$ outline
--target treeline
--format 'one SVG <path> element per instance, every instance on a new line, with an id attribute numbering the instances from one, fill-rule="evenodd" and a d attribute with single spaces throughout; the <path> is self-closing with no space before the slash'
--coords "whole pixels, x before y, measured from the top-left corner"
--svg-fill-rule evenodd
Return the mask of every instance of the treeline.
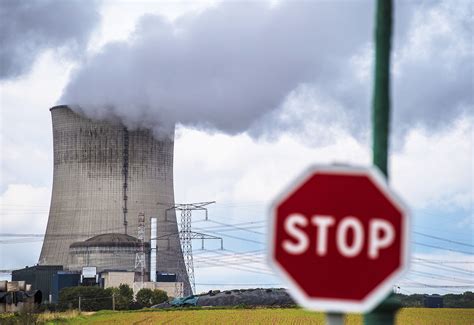
<path id="1" fill-rule="evenodd" d="M 145 288 L 138 291 L 134 300 L 133 290 L 127 284 L 123 284 L 116 288 L 109 288 L 105 289 L 98 287 L 86 287 L 82 286 L 65 288 L 60 291 L 58 304 L 45 306 L 48 310 L 58 310 L 62 311 L 70 309 L 80 309 L 81 311 L 116 310 L 122 310 L 139 309 L 152 306 L 169 300 L 166 292 L 158 289 L 153 290 Z"/>
<path id="2" fill-rule="evenodd" d="M 469 291 L 459 294 L 452 294 L 440 295 L 443 299 L 443 304 L 445 308 L 474 308 L 474 293 Z M 401 300 L 403 307 L 424 307 L 424 300 L 426 295 L 422 294 L 411 294 L 413 295 L 395 294 Z"/>

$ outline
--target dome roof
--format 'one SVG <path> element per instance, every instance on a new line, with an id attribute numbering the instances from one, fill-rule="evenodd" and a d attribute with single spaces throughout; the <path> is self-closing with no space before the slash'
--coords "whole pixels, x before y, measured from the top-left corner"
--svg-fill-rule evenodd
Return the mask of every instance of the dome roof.
<path id="1" fill-rule="evenodd" d="M 81 242 L 76 242 L 70 245 L 70 247 L 96 247 L 113 246 L 118 247 L 116 246 L 123 247 L 138 247 L 140 244 L 139 240 L 135 237 L 126 234 L 116 233 L 108 233 L 104 234 L 97 235 L 86 240 Z M 151 246 L 147 241 L 143 244 L 146 246 Z"/>

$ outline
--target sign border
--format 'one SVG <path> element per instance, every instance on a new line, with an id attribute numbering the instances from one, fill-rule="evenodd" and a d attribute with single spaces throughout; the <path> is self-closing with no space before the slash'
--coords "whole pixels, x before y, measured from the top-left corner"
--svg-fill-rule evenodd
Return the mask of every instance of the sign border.
<path id="1" fill-rule="evenodd" d="M 338 164 L 328 165 L 313 164 L 307 168 L 281 191 L 271 203 L 268 215 L 269 219 L 267 223 L 267 263 L 284 282 L 288 285 L 288 289 L 292 297 L 301 305 L 305 308 L 316 311 L 339 312 L 351 313 L 354 312 L 368 312 L 375 308 L 389 293 L 395 283 L 408 271 L 410 264 L 410 260 L 411 214 L 409 209 L 395 192 L 389 188 L 385 178 L 376 166 L 367 167 L 359 166 Z M 317 298 L 312 298 L 307 295 L 286 271 L 279 262 L 273 259 L 275 248 L 275 231 L 276 209 L 278 205 L 292 195 L 304 182 L 317 173 L 344 175 L 361 175 L 369 177 L 373 183 L 385 196 L 404 215 L 403 226 L 404 236 L 402 236 L 401 247 L 402 254 L 400 266 L 395 270 L 382 282 L 376 287 L 361 301 L 353 301 L 345 299 Z"/>

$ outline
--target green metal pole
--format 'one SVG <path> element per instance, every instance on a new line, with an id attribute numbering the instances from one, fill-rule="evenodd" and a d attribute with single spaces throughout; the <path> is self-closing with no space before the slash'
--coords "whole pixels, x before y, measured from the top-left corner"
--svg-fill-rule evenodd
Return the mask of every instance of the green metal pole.
<path id="1" fill-rule="evenodd" d="M 388 178 L 388 162 L 390 107 L 390 58 L 392 26 L 392 0 L 377 0 L 376 15 L 375 44 L 375 72 L 373 102 L 372 116 L 373 138 L 373 164 Z M 400 301 L 396 298 L 394 294 L 390 294 L 385 300 L 372 311 L 364 315 L 364 325 L 395 324 L 395 318 L 397 310 L 401 307 Z"/>
<path id="2" fill-rule="evenodd" d="M 389 85 L 391 40 L 392 26 L 392 0 L 377 0 L 376 17 L 375 42 L 375 72 L 372 116 L 373 138 L 373 162 L 388 179 L 388 142 L 390 109 L 390 100 Z"/>
<path id="3" fill-rule="evenodd" d="M 395 324 L 395 320 L 397 311 L 401 308 L 401 303 L 399 299 L 392 293 L 380 304 L 376 308 L 370 312 L 364 315 L 364 325 L 391 325 Z"/>

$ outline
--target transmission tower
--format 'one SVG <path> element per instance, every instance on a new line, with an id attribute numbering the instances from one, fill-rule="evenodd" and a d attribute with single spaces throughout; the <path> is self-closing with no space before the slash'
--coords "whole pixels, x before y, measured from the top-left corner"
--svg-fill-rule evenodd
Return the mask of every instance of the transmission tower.
<path id="1" fill-rule="evenodd" d="M 139 242 L 139 246 L 138 246 L 136 255 L 135 264 L 135 268 L 136 272 L 139 272 L 140 276 L 140 285 L 143 286 L 145 270 L 146 265 L 145 252 L 145 214 L 141 211 L 138 216 L 138 225 L 137 238 Z"/>
<path id="2" fill-rule="evenodd" d="M 205 211 L 205 220 L 208 220 L 208 212 L 206 206 L 216 202 L 214 201 L 210 201 L 208 202 L 187 203 L 181 204 L 177 204 L 165 210 L 165 218 L 167 221 L 167 213 L 172 210 L 181 211 L 179 238 L 181 244 L 185 266 L 192 292 L 191 294 L 195 292 L 194 266 L 193 262 L 192 243 L 192 239 L 201 239 L 203 243 L 201 247 L 204 247 L 204 239 L 221 239 L 221 250 L 223 245 L 222 238 L 205 234 L 193 232 L 191 228 L 192 211 L 200 210 L 201 211 Z M 183 275 L 176 274 L 179 278 L 184 279 Z M 167 236 L 174 235 L 172 234 Z"/>

